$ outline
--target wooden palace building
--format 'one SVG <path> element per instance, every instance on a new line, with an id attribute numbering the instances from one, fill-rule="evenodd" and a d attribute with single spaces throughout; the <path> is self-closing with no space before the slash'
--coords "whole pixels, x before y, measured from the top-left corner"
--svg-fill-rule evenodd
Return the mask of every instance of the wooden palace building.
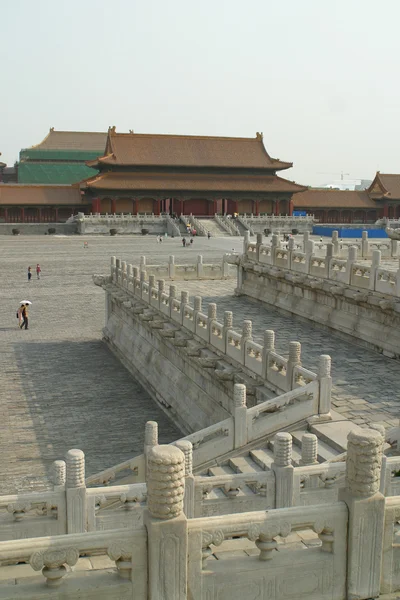
<path id="1" fill-rule="evenodd" d="M 254 213 L 291 214 L 293 207 L 293 194 L 303 191 L 305 187 L 280 177 L 276 173 L 292 167 L 292 163 L 280 161 L 269 156 L 264 146 L 262 134 L 257 133 L 255 138 L 208 137 L 204 136 L 139 134 L 133 133 L 117 133 L 114 127 L 109 129 L 104 155 L 86 164 L 98 170 L 98 174 L 81 183 L 86 203 L 91 205 L 92 212 L 105 213 L 152 213 L 191 214 L 201 216 L 213 215 L 217 213 Z"/>

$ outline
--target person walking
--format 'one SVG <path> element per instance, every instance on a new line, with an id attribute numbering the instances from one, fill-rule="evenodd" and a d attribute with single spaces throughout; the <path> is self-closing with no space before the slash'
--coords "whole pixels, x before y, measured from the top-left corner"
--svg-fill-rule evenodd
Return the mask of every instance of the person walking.
<path id="1" fill-rule="evenodd" d="M 186 245 L 186 239 L 184 236 L 182 239 L 182 244 L 184 248 Z"/>
<path id="2" fill-rule="evenodd" d="M 28 270 L 28 282 L 30 282 L 32 277 L 31 267 L 29 265 Z"/>
<path id="3" fill-rule="evenodd" d="M 36 267 L 37 278 L 38 280 L 40 279 L 41 269 L 40 265 L 38 263 Z"/>
<path id="4" fill-rule="evenodd" d="M 211 235 L 211 234 L 209 231 L 207 234 L 208 239 L 210 239 Z"/>
<path id="5" fill-rule="evenodd" d="M 23 321 L 22 322 L 20 325 L 21 330 L 22 329 L 25 328 L 26 331 L 28 328 L 28 309 L 29 305 L 28 304 L 24 304 L 21 308 L 21 313 Z"/>

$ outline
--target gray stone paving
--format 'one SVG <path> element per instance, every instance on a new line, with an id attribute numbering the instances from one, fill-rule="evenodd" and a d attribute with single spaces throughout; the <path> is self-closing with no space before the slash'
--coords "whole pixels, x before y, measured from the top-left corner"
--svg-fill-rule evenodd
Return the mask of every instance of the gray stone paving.
<path id="1" fill-rule="evenodd" d="M 222 253 L 241 249 L 241 238 L 196 239 L 192 247 L 184 249 L 178 239 L 169 239 L 158 245 L 154 237 L 89 237 L 89 249 L 83 249 L 84 237 L 0 237 L 0 418 L 3 424 L 0 440 L 0 489 L 2 494 L 45 485 L 49 467 L 54 459 L 63 457 L 68 448 L 77 447 L 86 452 L 88 475 L 142 452 L 144 423 L 151 418 L 159 422 L 161 443 L 171 441 L 179 435 L 177 428 L 101 342 L 101 330 L 104 319 L 104 292 L 92 284 L 92 273 L 108 273 L 111 254 L 137 265 L 140 254 L 146 254 L 149 263 L 163 263 L 169 254 L 175 254 L 177 263 L 190 262 L 201 252 L 205 262 L 220 260 Z M 372 421 L 396 426 L 400 397 L 397 383 L 400 378 L 400 364 L 341 338 L 336 334 L 262 304 L 233 297 L 234 281 L 221 282 L 190 282 L 179 287 L 204 296 L 205 301 L 217 301 L 220 316 L 224 310 L 234 310 L 234 323 L 239 327 L 244 318 L 253 319 L 254 339 L 261 340 L 264 329 L 273 328 L 277 333 L 277 349 L 284 354 L 291 340 L 302 341 L 303 363 L 307 368 L 316 368 L 319 354 L 330 353 L 333 359 L 334 403 L 337 410 L 361 425 Z M 21 332 L 17 327 L 16 310 L 21 299 L 31 299 L 30 330 Z M 42 280 L 26 283 L 27 265 L 35 266 L 38 261 L 43 269 Z"/>
<path id="2" fill-rule="evenodd" d="M 192 295 L 202 295 L 204 303 L 217 302 L 218 316 L 222 319 L 224 310 L 233 311 L 235 325 L 240 332 L 242 320 L 251 319 L 253 323 L 253 336 L 256 342 L 262 343 L 264 329 L 274 329 L 276 334 L 276 349 L 283 355 L 287 356 L 289 341 L 298 341 L 302 342 L 302 360 L 305 367 L 313 370 L 317 369 L 319 355 L 328 354 L 332 356 L 333 398 L 333 405 L 337 411 L 361 426 L 366 426 L 372 422 L 382 424 L 386 427 L 397 426 L 400 406 L 400 363 L 350 341 L 327 329 L 283 312 L 257 301 L 252 301 L 244 297 L 232 297 L 235 283 L 230 280 L 222 282 L 207 282 L 207 288 L 200 282 L 179 283 L 180 289 L 188 289 Z"/>
<path id="3" fill-rule="evenodd" d="M 162 262 L 167 254 L 175 254 L 177 262 L 189 262 L 194 259 L 200 247 L 204 247 L 205 260 L 221 258 L 221 246 L 227 251 L 233 248 L 231 240 L 196 241 L 192 248 L 183 249 L 178 240 L 171 239 L 157 245 L 155 238 L 111 237 L 90 237 L 88 250 L 84 250 L 82 237 L 0 236 L 0 417 L 2 425 L 0 440 L 0 495 L 44 485 L 52 461 L 63 457 L 68 449 L 75 447 L 82 449 L 86 454 L 88 475 L 142 453 L 144 425 L 148 419 L 159 421 L 160 439 L 164 444 L 180 436 L 179 430 L 132 377 L 101 341 L 101 329 L 104 324 L 104 292 L 92 283 L 92 274 L 108 272 L 112 254 L 131 262 L 142 253 L 147 255 L 149 261 Z M 16 312 L 20 300 L 32 300 L 29 331 L 20 331 L 17 326 Z M 38 261 L 42 265 L 42 280 L 36 281 L 36 273 L 28 285 L 26 273 L 29 264 L 33 269 Z M 242 244 L 236 239 L 236 249 Z"/>

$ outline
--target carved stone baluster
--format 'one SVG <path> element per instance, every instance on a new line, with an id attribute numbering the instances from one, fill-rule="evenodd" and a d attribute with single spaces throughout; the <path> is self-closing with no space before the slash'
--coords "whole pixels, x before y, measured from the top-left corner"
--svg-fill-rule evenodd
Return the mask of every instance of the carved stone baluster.
<path id="1" fill-rule="evenodd" d="M 74 566 L 77 562 L 79 558 L 79 553 L 77 549 L 73 548 L 69 548 L 65 549 L 50 549 L 45 551 L 35 552 L 31 557 L 29 562 L 32 568 L 36 571 L 42 570 L 42 574 L 46 578 L 46 582 L 49 587 L 57 587 L 62 583 L 62 579 L 68 571 L 64 565 Z"/>
<path id="2" fill-rule="evenodd" d="M 131 579 L 132 567 L 132 551 L 127 542 L 118 540 L 113 542 L 107 550 L 107 554 L 110 558 L 116 562 L 117 571 L 119 576 L 124 579 Z"/>
<path id="3" fill-rule="evenodd" d="M 279 531 L 276 527 L 271 527 L 264 530 L 260 533 L 259 537 L 255 542 L 257 547 L 260 551 L 259 560 L 263 561 L 267 561 L 273 559 L 273 553 L 277 548 L 277 542 L 273 538 L 279 535 Z"/>
<path id="4" fill-rule="evenodd" d="M 323 532 L 319 533 L 319 537 L 322 543 L 321 547 L 321 551 L 331 553 L 333 552 L 334 538 L 333 531 L 333 527 L 328 525 L 326 525 L 322 531 Z"/>

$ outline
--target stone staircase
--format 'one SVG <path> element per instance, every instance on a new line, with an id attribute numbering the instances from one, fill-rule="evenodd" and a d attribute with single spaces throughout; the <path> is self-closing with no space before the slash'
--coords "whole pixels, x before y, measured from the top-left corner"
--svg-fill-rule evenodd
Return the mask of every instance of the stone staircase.
<path id="1" fill-rule="evenodd" d="M 230 237 L 230 234 L 221 226 L 216 222 L 214 218 L 206 219 L 196 218 L 206 230 L 210 233 L 212 237 Z"/>
<path id="2" fill-rule="evenodd" d="M 197 474 L 207 477 L 241 474 L 249 474 L 258 473 L 271 470 L 274 459 L 274 440 L 270 439 L 264 446 L 258 448 L 248 449 L 244 454 L 232 456 L 221 462 L 221 464 L 209 467 L 202 472 Z M 318 462 L 321 463 L 336 458 L 346 450 L 341 440 L 335 440 L 335 435 L 333 438 L 327 437 L 323 429 L 326 424 L 307 427 L 306 424 L 296 430 L 290 432 L 293 440 L 292 453 L 292 463 L 294 467 L 301 466 L 301 452 L 302 436 L 306 433 L 314 433 L 318 439 Z M 253 496 L 255 492 L 250 485 L 242 485 L 237 496 Z M 221 489 L 216 487 L 210 491 L 207 497 L 209 500 L 221 498 L 225 495 Z M 352 428 L 357 427 L 352 424 Z"/>

